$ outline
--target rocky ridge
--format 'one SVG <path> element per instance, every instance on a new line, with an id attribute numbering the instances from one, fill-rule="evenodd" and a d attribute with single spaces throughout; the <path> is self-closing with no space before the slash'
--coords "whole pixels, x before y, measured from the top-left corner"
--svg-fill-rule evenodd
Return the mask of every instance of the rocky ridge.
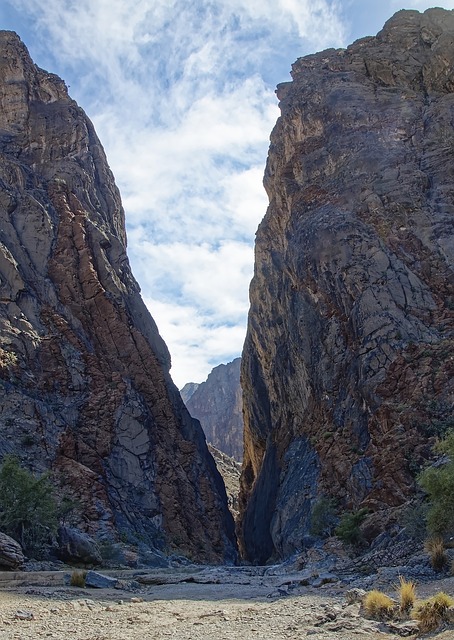
<path id="1" fill-rule="evenodd" d="M 78 501 L 77 522 L 86 533 L 105 539 L 118 537 L 188 554 L 200 560 L 215 562 L 235 557 L 235 540 L 223 482 L 207 449 L 200 423 L 190 417 L 170 376 L 170 355 L 145 305 L 127 260 L 124 215 L 119 194 L 93 126 L 80 107 L 69 97 L 63 80 L 35 66 L 16 33 L 1 31 L 0 40 L 0 456 L 15 453 L 30 470 L 39 473 L 49 469 L 60 492 Z"/>
<path id="2" fill-rule="evenodd" d="M 191 415 L 199 420 L 201 424 L 207 439 L 213 446 L 238 461 L 242 460 L 243 448 L 242 392 L 240 384 L 240 374 L 241 358 L 237 358 L 227 364 L 220 364 L 211 371 L 206 381 L 200 384 L 189 383 L 181 390 L 182 396 Z"/>
<path id="3" fill-rule="evenodd" d="M 278 86 L 281 114 L 272 135 L 264 183 L 271 203 L 257 234 L 248 329 L 242 360 L 245 443 L 241 498 L 241 544 L 247 559 L 263 563 L 271 557 L 286 557 L 301 548 L 310 530 L 313 507 L 322 496 L 334 496 L 339 512 L 366 507 L 374 514 L 369 531 L 370 541 L 393 519 L 392 511 L 415 494 L 415 474 L 430 457 L 434 438 L 453 426 L 454 386 L 454 236 L 453 232 L 454 138 L 454 13 L 439 8 L 425 11 L 399 11 L 376 37 L 363 38 L 342 51 L 333 49 L 298 59 L 292 68 L 292 81 Z"/>

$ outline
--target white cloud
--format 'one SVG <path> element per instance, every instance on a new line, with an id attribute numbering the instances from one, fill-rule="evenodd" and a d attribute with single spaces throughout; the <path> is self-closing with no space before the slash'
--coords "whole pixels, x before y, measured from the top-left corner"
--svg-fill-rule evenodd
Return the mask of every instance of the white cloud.
<path id="1" fill-rule="evenodd" d="M 28 18 L 33 37 L 27 43 L 37 63 L 62 76 L 70 86 L 70 93 L 92 118 L 123 196 L 128 232 L 128 250 L 136 279 L 173 357 L 172 375 L 180 387 L 188 380 L 202 381 L 214 365 L 240 354 L 245 334 L 249 282 L 252 274 L 254 232 L 266 209 L 267 200 L 262 185 L 269 135 L 278 115 L 275 84 L 290 79 L 288 72 L 296 57 L 324 47 L 343 44 L 344 33 L 337 2 L 323 0 L 194 0 L 77 0 L 5 0 Z"/>

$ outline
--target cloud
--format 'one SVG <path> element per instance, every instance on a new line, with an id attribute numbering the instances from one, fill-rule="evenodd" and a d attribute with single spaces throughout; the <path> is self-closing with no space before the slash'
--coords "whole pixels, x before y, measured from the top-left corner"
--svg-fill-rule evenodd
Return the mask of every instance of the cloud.
<path id="1" fill-rule="evenodd" d="M 344 44 L 345 30 L 339 17 L 340 3 L 326 0 L 124 0 L 45 0 L 5 0 L 28 21 L 31 41 L 26 41 L 36 62 L 63 77 L 70 86 L 70 93 L 87 112 L 94 123 L 121 192 L 126 215 L 129 257 L 146 301 L 171 352 L 173 363 L 172 374 L 179 387 L 189 380 L 202 381 L 214 365 L 240 354 L 245 334 L 249 282 L 252 275 L 254 232 L 268 205 L 262 183 L 270 132 L 279 114 L 274 90 L 276 83 L 287 80 L 291 63 L 299 56 L 317 49 Z"/>

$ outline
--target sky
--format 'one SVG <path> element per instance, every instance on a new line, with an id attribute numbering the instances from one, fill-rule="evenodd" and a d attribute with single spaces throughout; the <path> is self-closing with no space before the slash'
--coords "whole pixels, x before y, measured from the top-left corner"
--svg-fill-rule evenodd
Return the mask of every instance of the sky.
<path id="1" fill-rule="evenodd" d="M 0 0 L 0 28 L 15 30 L 26 44 L 35 63 L 65 80 L 70 94 L 93 121 L 120 190 L 125 211 L 129 258 L 143 297 L 172 355 L 172 378 L 180 389 L 186 382 L 203 382 L 213 367 L 240 356 L 246 332 L 249 284 L 253 274 L 253 248 L 256 229 L 266 212 L 267 200 L 262 184 L 270 133 L 279 115 L 275 90 L 277 83 L 290 81 L 291 64 L 299 57 L 330 47 L 345 47 L 359 37 L 376 34 L 391 15 L 400 8 L 425 10 L 435 3 L 420 1 L 370 0 Z M 454 10 L 453 1 L 438 1 L 435 6 Z"/>

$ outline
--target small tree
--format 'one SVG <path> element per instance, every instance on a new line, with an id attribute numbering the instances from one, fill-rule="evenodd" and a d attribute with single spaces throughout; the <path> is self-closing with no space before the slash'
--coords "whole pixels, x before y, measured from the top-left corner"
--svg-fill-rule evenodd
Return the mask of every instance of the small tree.
<path id="1" fill-rule="evenodd" d="M 336 522 L 335 503 L 334 499 L 322 495 L 315 503 L 312 509 L 310 533 L 317 536 L 330 536 L 334 527 Z"/>
<path id="2" fill-rule="evenodd" d="M 25 469 L 21 468 L 18 460 L 12 456 L 6 456 L 0 469 L 0 529 L 18 541 L 26 553 L 40 553 L 48 540 L 50 535 L 56 531 L 57 525 L 57 506 L 47 473 L 38 478 Z"/>
<path id="3" fill-rule="evenodd" d="M 363 540 L 363 538 L 360 526 L 366 517 L 368 512 L 368 508 L 362 508 L 357 511 L 347 512 L 342 515 L 339 524 L 335 530 L 335 534 L 345 543 L 354 546 L 359 545 Z"/>
<path id="4" fill-rule="evenodd" d="M 446 462 L 439 466 L 433 466 L 422 471 L 418 478 L 418 482 L 428 495 L 429 508 L 427 514 L 427 527 L 428 531 L 431 536 L 450 536 L 454 535 L 454 432 L 450 432 L 444 439 L 437 444 L 435 448 L 440 453 L 445 454 L 449 457 Z"/>

